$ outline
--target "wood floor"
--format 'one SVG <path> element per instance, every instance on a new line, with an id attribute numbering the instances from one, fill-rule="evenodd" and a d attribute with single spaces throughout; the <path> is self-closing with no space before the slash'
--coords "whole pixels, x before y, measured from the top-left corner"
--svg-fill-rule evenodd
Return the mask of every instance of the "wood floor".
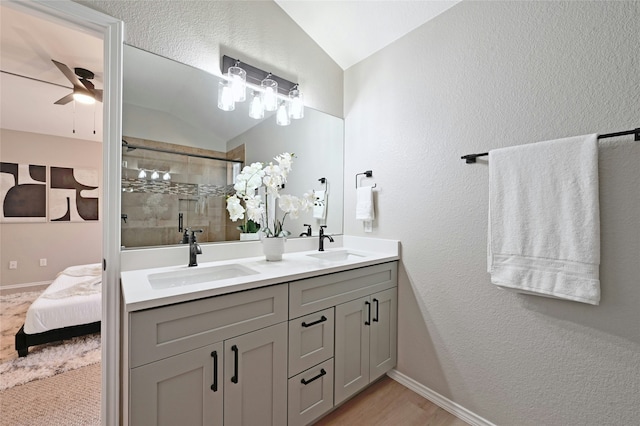
<path id="1" fill-rule="evenodd" d="M 374 426 L 468 426 L 466 422 L 461 420 L 395 381 L 386 376 L 313 425 L 316 426 L 338 425 L 353 426 L 363 425 Z"/>

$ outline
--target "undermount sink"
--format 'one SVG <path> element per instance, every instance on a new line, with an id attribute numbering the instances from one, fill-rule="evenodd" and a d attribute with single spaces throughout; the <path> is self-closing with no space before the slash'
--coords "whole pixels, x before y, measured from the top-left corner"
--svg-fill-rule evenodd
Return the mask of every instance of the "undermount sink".
<path id="1" fill-rule="evenodd" d="M 237 264 L 227 264 L 218 266 L 204 267 L 197 267 L 175 271 L 152 274 L 148 275 L 148 281 L 153 289 L 162 289 L 185 286 L 201 283 L 227 279 L 240 277 L 257 274 L 258 272 L 245 266 Z"/>
<path id="2" fill-rule="evenodd" d="M 330 261 L 343 261 L 366 257 L 365 254 L 353 252 L 345 249 L 346 250 L 339 250 L 325 251 L 312 254 L 308 254 L 307 256 L 323 260 Z"/>

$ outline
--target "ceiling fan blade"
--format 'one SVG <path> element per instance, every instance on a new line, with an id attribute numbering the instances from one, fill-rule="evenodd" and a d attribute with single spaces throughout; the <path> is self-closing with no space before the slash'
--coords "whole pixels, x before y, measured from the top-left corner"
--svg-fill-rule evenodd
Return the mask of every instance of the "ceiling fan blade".
<path id="1" fill-rule="evenodd" d="M 64 64 L 59 62 L 52 59 L 52 61 L 57 67 L 75 87 L 76 86 L 84 87 L 74 72 L 73 72 Z"/>
<path id="2" fill-rule="evenodd" d="M 96 100 L 96 101 L 101 102 L 103 101 L 103 90 L 101 89 L 95 89 L 91 92 L 93 93 Z"/>
<path id="3" fill-rule="evenodd" d="M 57 101 L 53 104 L 62 105 L 64 105 L 72 101 L 73 99 L 73 93 L 70 93 Z"/>

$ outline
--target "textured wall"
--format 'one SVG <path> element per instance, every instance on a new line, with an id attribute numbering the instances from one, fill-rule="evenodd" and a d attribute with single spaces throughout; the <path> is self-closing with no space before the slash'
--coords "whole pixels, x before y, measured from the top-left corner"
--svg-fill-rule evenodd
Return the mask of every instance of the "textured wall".
<path id="1" fill-rule="evenodd" d="M 514 294 L 493 287 L 486 272 L 488 173 L 487 164 L 466 165 L 459 156 L 496 148 L 594 132 L 612 132 L 640 127 L 640 75 L 638 57 L 640 42 L 640 2 L 462 2 L 412 33 L 345 72 L 345 234 L 365 235 L 354 217 L 353 175 L 372 168 L 377 186 L 377 216 L 373 236 L 402 240 L 399 304 L 399 371 L 499 425 L 640 425 L 640 144 L 628 137 L 600 142 L 600 179 L 602 252 L 601 271 L 602 298 L 600 306 Z"/>
<path id="2" fill-rule="evenodd" d="M 0 267 L 0 286 L 51 281 L 64 268 L 72 265 L 99 262 L 102 257 L 102 216 L 99 221 L 79 223 L 46 222 L 36 223 L 0 223 L 0 255 L 2 263 Z M 2 129 L 0 133 L 2 162 L 9 162 L 66 167 L 95 168 L 98 172 L 102 188 L 102 143 Z M 8 264 L 10 260 L 18 260 L 18 270 L 8 270 Z M 47 267 L 39 267 L 40 258 L 47 258 Z"/>
<path id="3" fill-rule="evenodd" d="M 307 106 L 342 117 L 343 75 L 341 68 L 286 15 L 274 1 L 128 1 L 76 0 L 77 2 L 122 20 L 125 24 L 125 43 L 199 68 L 220 76 L 220 59 L 223 53 L 300 84 Z"/>

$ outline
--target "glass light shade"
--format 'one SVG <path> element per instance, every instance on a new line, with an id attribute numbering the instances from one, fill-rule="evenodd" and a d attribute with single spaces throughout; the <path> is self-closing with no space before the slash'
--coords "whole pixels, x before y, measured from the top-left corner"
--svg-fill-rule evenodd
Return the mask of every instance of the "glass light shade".
<path id="1" fill-rule="evenodd" d="M 166 181 L 167 180 L 171 180 L 171 176 L 169 172 L 165 172 L 162 178 L 162 179 Z"/>
<path id="2" fill-rule="evenodd" d="M 256 119 L 260 119 L 264 118 L 264 110 L 261 93 L 257 91 L 253 91 L 252 94 L 250 106 L 249 111 L 249 117 Z"/>
<path id="3" fill-rule="evenodd" d="M 235 104 L 231 87 L 230 83 L 226 81 L 220 81 L 218 87 L 218 108 L 224 111 L 233 111 L 235 108 Z"/>
<path id="4" fill-rule="evenodd" d="M 153 179 L 154 180 L 159 178 L 159 173 L 157 171 L 153 171 L 152 176 L 151 174 L 151 179 Z"/>
<path id="5" fill-rule="evenodd" d="M 75 87 L 73 91 L 73 97 L 75 101 L 85 104 L 93 104 L 95 103 L 95 99 L 91 93 L 89 91 L 81 89 L 82 88 Z"/>
<path id="6" fill-rule="evenodd" d="M 281 101 L 276 113 L 276 124 L 277 124 L 281 126 L 286 126 L 290 124 L 291 122 L 289 114 L 287 110 L 287 106 L 285 101 Z"/>
<path id="7" fill-rule="evenodd" d="M 232 88 L 233 96 L 235 102 L 241 102 L 245 101 L 246 97 L 246 71 L 241 68 L 237 66 L 229 67 L 227 74 Z"/>
<path id="8" fill-rule="evenodd" d="M 138 177 L 140 179 L 144 179 L 146 178 L 146 174 L 145 170 L 141 169 L 139 172 Z"/>
<path id="9" fill-rule="evenodd" d="M 263 103 L 265 111 L 275 111 L 278 107 L 278 97 L 277 99 L 278 91 L 278 83 L 274 80 L 267 78 L 261 81 L 261 86 L 263 90 Z"/>
<path id="10" fill-rule="evenodd" d="M 300 119 L 304 117 L 304 110 L 303 95 L 299 90 L 295 89 L 289 92 L 290 103 L 289 108 L 289 114 L 291 118 L 296 119 Z"/>

